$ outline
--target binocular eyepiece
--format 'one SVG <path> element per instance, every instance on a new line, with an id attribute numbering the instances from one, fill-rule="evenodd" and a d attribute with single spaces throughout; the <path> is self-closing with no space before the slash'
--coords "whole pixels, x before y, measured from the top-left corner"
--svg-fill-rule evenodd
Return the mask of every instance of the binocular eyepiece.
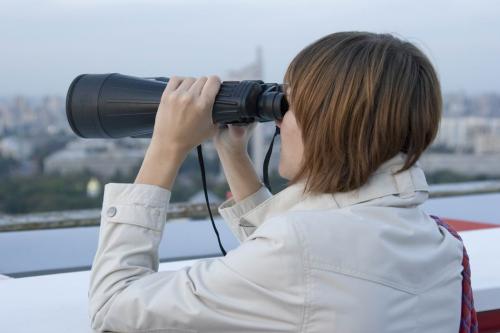
<path id="1" fill-rule="evenodd" d="M 82 74 L 75 78 L 69 88 L 66 99 L 66 112 L 68 120 L 72 129 L 78 136 L 86 138 L 119 138 L 124 137 L 147 138 L 152 136 L 156 114 L 163 92 L 169 79 L 164 77 L 152 78 L 142 78 L 113 73 L 111 74 Z M 213 123 L 226 124 L 241 124 L 250 123 L 255 121 L 264 122 L 282 119 L 289 106 L 284 93 L 284 85 L 275 83 L 265 83 L 259 80 L 247 80 L 243 81 L 224 81 L 221 85 L 213 106 L 212 117 Z"/>

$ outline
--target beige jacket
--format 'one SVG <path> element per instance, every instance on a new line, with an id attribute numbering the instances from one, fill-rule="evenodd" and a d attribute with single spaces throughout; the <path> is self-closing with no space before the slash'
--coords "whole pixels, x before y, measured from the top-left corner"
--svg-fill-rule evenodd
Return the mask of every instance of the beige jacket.
<path id="1" fill-rule="evenodd" d="M 107 184 L 105 188 L 99 243 L 92 268 L 89 292 L 91 325 L 93 329 L 123 332 L 415 332 L 457 333 L 459 328 L 461 297 L 462 244 L 421 210 L 419 205 L 428 198 L 428 186 L 423 172 L 418 164 L 398 175 L 391 174 L 403 165 L 405 155 L 401 153 L 382 165 L 366 185 L 352 192 L 311 196 L 301 196 L 302 183 L 291 186 L 273 196 L 265 187 L 236 204 L 230 198 L 219 207 L 220 213 L 242 244 L 224 257 L 198 261 L 191 267 L 175 271 L 158 271 L 158 247 L 165 223 L 170 191 L 151 185 Z"/>

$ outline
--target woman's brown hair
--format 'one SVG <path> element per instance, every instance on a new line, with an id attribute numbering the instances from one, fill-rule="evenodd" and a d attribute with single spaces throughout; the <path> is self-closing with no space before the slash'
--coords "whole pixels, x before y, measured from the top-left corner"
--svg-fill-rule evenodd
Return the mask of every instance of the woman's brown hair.
<path id="1" fill-rule="evenodd" d="M 437 133 L 441 116 L 442 102 L 439 80 L 429 59 L 414 45 L 390 35 L 365 32 L 340 32 L 325 36 L 302 50 L 291 62 L 285 74 L 284 81 L 290 89 L 289 102 L 301 130 L 304 147 L 303 163 L 299 171 L 288 184 L 293 184 L 301 179 L 306 178 L 305 192 L 316 193 L 330 193 L 351 191 L 365 184 L 371 175 L 380 165 L 400 152 L 406 153 L 407 159 L 398 173 L 410 168 L 434 139 Z"/>

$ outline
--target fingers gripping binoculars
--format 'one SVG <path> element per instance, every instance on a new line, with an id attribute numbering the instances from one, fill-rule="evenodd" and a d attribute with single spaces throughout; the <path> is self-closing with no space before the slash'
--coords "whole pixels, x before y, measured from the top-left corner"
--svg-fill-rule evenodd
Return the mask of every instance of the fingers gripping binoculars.
<path id="1" fill-rule="evenodd" d="M 123 137 L 150 138 L 153 131 L 156 113 L 169 78 L 162 77 L 152 78 L 142 78 L 113 73 L 111 74 L 82 74 L 75 78 L 69 88 L 66 99 L 66 111 L 68 120 L 72 129 L 78 136 L 86 138 L 119 138 Z M 226 124 L 241 124 L 250 123 L 255 121 L 264 122 L 282 119 L 289 106 L 285 96 L 283 84 L 271 83 L 265 83 L 259 80 L 247 80 L 243 81 L 223 81 L 214 102 L 212 114 L 213 123 Z"/>

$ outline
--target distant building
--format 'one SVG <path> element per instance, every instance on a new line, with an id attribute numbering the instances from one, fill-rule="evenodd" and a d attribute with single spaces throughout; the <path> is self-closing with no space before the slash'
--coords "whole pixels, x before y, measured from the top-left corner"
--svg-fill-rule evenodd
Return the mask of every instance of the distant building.
<path id="1" fill-rule="evenodd" d="M 147 143 L 142 139 L 119 140 L 97 139 L 78 139 L 69 143 L 65 148 L 50 155 L 44 160 L 44 173 L 59 173 L 63 174 L 79 172 L 87 170 L 93 174 L 107 178 L 112 176 L 117 172 L 124 174 L 128 174 L 134 170 L 142 161 L 145 155 L 147 148 Z"/>
<path id="2" fill-rule="evenodd" d="M 65 110 L 65 99 L 60 96 L 45 96 L 41 98 L 30 98 L 22 96 L 17 96 L 13 98 L 0 101 L 0 135 L 7 133 L 11 133 L 22 136 L 45 135 L 55 135 L 60 133 L 64 133 L 68 134 L 72 132 L 67 120 Z"/>
<path id="3" fill-rule="evenodd" d="M 470 96 L 462 92 L 456 93 L 448 93 L 443 96 L 444 105 L 443 106 L 443 117 L 467 117 L 471 116 L 487 118 L 491 118 L 500 117 L 500 94 L 490 93 L 483 94 L 472 96 Z"/>
<path id="4" fill-rule="evenodd" d="M 33 144 L 32 140 L 14 136 L 8 136 L 10 137 L 0 138 L 0 155 L 7 157 L 11 157 L 12 158 L 20 161 L 25 160 L 30 157 L 33 152 L 34 148 L 34 144 Z"/>
<path id="5" fill-rule="evenodd" d="M 463 153 L 438 153 L 424 152 L 419 160 L 420 163 L 425 173 L 432 173 L 440 171 L 452 171 L 460 174 L 472 176 L 483 175 L 498 177 L 500 176 L 500 154 L 487 154 L 479 155 Z"/>
<path id="6" fill-rule="evenodd" d="M 1 118 L 0 125 L 0 136 L 4 135 L 7 131 L 9 129 L 10 125 L 12 122 L 11 118 L 11 114 L 6 106 L 2 104 L 0 104 L 0 120 Z"/>
<path id="7" fill-rule="evenodd" d="M 477 154 L 500 154 L 500 134 L 494 133 L 488 133 L 479 135 L 475 138 L 474 147 L 474 152 Z M 500 160 L 498 167 L 500 170 Z"/>
<path id="8" fill-rule="evenodd" d="M 440 127 L 436 140 L 433 144 L 443 146 L 451 149 L 457 152 L 472 152 L 478 154 L 493 152 L 500 152 L 498 147 L 500 140 L 500 118 L 482 117 L 474 117 L 469 116 L 465 117 L 442 117 Z"/>

